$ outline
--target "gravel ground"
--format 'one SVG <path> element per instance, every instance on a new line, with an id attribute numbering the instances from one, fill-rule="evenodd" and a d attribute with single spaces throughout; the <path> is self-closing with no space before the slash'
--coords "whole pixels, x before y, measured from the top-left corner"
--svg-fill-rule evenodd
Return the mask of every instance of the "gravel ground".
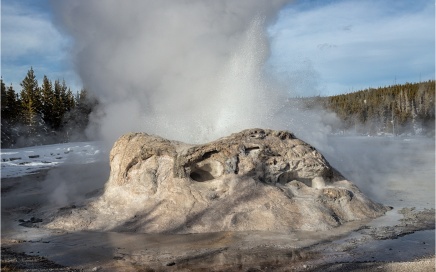
<path id="1" fill-rule="evenodd" d="M 325 272 L 331 272 L 335 271 L 342 272 L 350 271 L 361 272 L 370 272 L 374 271 L 378 272 L 382 271 L 403 272 L 409 272 L 413 271 L 418 272 L 426 272 L 435 271 L 435 257 L 434 256 L 407 262 L 392 262 L 388 263 L 384 262 L 378 262 L 356 263 L 347 263 L 329 264 L 312 269 L 308 269 L 307 271 L 318 272 L 324 271 Z"/>
<path id="2" fill-rule="evenodd" d="M 1 271 L 63 271 L 81 271 L 79 270 L 62 266 L 44 258 L 39 256 L 34 256 L 22 253 L 14 252 L 9 249 L 5 247 L 1 247 Z"/>

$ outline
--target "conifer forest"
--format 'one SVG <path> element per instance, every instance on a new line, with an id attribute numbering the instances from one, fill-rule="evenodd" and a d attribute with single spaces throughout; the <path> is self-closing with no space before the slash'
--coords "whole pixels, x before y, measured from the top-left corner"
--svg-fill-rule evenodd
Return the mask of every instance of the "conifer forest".
<path id="1" fill-rule="evenodd" d="M 309 108 L 322 106 L 323 108 L 335 113 L 340 120 L 340 125 L 332 128 L 334 132 L 339 133 L 343 132 L 370 135 L 419 135 L 434 136 L 435 122 L 435 80 L 430 80 L 425 82 L 398 84 L 390 86 L 376 88 L 372 88 L 350 93 L 327 97 L 320 97 L 310 98 L 306 101 Z"/>
<path id="2" fill-rule="evenodd" d="M 73 93 L 64 81 L 57 80 L 53 81 L 46 76 L 44 76 L 41 84 L 39 85 L 32 67 L 25 77 L 20 84 L 21 90 L 17 92 L 12 85 L 7 87 L 2 78 L 1 83 L 1 147 L 3 148 L 28 146 L 87 140 L 85 136 L 85 130 L 89 121 L 89 116 L 93 109 L 97 105 L 97 101 L 91 97 L 87 91 L 83 89 L 79 92 Z"/>

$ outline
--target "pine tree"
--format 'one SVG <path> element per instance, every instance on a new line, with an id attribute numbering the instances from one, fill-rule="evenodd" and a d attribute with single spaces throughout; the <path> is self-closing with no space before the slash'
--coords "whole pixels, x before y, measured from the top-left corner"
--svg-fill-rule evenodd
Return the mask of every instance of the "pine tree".
<path id="1" fill-rule="evenodd" d="M 67 108 L 68 110 L 66 111 L 70 111 L 70 110 L 75 108 L 76 104 L 75 98 L 73 94 L 73 93 L 69 87 L 66 94 L 67 102 Z"/>
<path id="2" fill-rule="evenodd" d="M 22 88 L 22 90 L 20 94 L 23 111 L 22 114 L 23 114 L 22 119 L 25 125 L 27 125 L 31 133 L 35 133 L 37 118 L 37 114 L 38 114 L 37 110 L 40 109 L 41 102 L 41 98 L 37 80 L 32 67 L 31 67 L 26 76 L 20 84 Z"/>
<path id="3" fill-rule="evenodd" d="M 42 109 L 41 111 L 44 122 L 49 126 L 53 128 L 54 124 L 53 108 L 54 100 L 54 95 L 53 91 L 52 82 L 48 79 L 46 75 L 44 75 L 43 82 L 41 87 L 42 105 Z"/>
<path id="4" fill-rule="evenodd" d="M 9 116 L 8 111 L 9 111 L 7 103 L 7 94 L 5 85 L 2 78 L 1 79 L 1 147 L 6 146 L 10 144 L 12 140 L 10 127 L 9 124 Z"/>
<path id="5" fill-rule="evenodd" d="M 1 108 L 2 118 L 5 118 L 4 113 L 5 110 L 7 105 L 6 104 L 6 88 L 2 78 L 1 79 Z"/>
<path id="6" fill-rule="evenodd" d="M 65 111 L 64 110 L 62 90 L 62 86 L 59 80 L 55 80 L 54 85 L 54 89 L 53 110 L 53 128 L 56 129 L 60 129 L 62 122 L 63 116 Z"/>
<path id="7" fill-rule="evenodd" d="M 19 112 L 19 107 L 17 97 L 12 85 L 11 86 L 6 88 L 4 83 L 2 79 L 1 81 L 1 118 L 9 123 L 11 123 L 17 120 L 17 115 Z"/>
<path id="8" fill-rule="evenodd" d="M 17 124 L 19 120 L 18 118 L 21 114 L 22 109 L 21 106 L 21 102 L 18 97 L 18 96 L 13 88 L 12 84 L 11 86 L 10 85 L 6 90 L 6 103 L 7 113 L 6 117 L 9 121 L 11 125 Z M 3 114 L 2 117 L 3 119 Z"/>
<path id="9" fill-rule="evenodd" d="M 88 125 L 89 115 L 98 102 L 94 99 L 91 100 L 86 90 L 83 90 L 75 96 L 64 80 L 55 80 L 53 83 L 45 74 L 40 88 L 32 66 L 27 72 L 26 76 L 20 84 L 21 88 L 20 95 L 16 93 L 12 86 L 6 87 L 1 78 L 1 146 L 6 147 L 16 146 L 17 147 L 62 142 L 66 140 L 87 140 L 83 132 Z"/>
<path id="10" fill-rule="evenodd" d="M 96 107 L 97 103 L 96 99 L 91 98 L 87 90 L 86 89 L 82 89 L 78 95 L 76 110 L 76 112 L 80 117 L 78 120 L 78 124 L 80 128 L 85 129 L 88 124 L 89 120 L 89 116 L 94 108 Z"/>
<path id="11" fill-rule="evenodd" d="M 61 86 L 60 93 L 62 104 L 62 110 L 63 114 L 62 115 L 69 110 L 69 104 L 67 92 L 68 87 L 67 86 L 65 80 L 63 80 Z"/>
<path id="12" fill-rule="evenodd" d="M 65 121 L 64 126 L 65 131 L 67 134 L 68 140 L 85 140 L 86 138 L 83 132 L 84 132 L 88 125 L 89 121 L 89 117 L 92 111 L 98 104 L 97 100 L 91 97 L 88 92 L 84 88 L 78 93 L 77 93 L 74 99 L 75 103 L 75 107 L 70 111 L 65 113 L 64 120 Z"/>

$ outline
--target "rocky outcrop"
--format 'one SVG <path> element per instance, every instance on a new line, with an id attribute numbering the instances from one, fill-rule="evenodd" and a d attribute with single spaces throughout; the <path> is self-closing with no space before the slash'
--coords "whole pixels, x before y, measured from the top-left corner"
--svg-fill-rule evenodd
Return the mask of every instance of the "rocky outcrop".
<path id="1" fill-rule="evenodd" d="M 83 229 L 146 232 L 144 233 L 190 233 L 228 231 L 266 230 L 270 231 L 323 230 L 338 226 L 346 222 L 374 218 L 384 214 L 387 208 L 370 200 L 354 185 L 329 165 L 322 155 L 313 147 L 298 139 L 291 132 L 260 129 L 249 129 L 204 145 L 190 145 L 143 133 L 133 133 L 122 136 L 115 144 L 110 155 L 111 173 L 103 194 L 85 205 L 60 214 L 46 226 L 72 230 Z"/>

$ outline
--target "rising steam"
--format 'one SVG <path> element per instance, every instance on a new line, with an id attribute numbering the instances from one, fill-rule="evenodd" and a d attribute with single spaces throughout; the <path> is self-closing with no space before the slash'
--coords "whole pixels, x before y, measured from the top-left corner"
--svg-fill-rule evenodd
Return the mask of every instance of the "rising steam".
<path id="1" fill-rule="evenodd" d="M 288 1 L 284 0 L 269 1 L 259 0 L 233 1 L 147 1 L 139 0 L 121 1 L 113 0 L 87 1 L 53 1 L 58 19 L 65 30 L 74 38 L 76 67 L 85 87 L 94 92 L 103 105 L 102 111 L 94 116 L 98 135 L 112 142 L 122 134 L 131 131 L 142 131 L 192 143 L 205 142 L 238 130 L 253 127 L 275 127 L 288 128 L 290 119 L 277 120 L 273 117 L 280 107 L 286 94 L 266 77 L 263 70 L 270 53 L 266 28 L 274 20 L 277 13 Z"/>
<path id="2" fill-rule="evenodd" d="M 111 144 L 122 134 L 133 131 L 140 131 L 190 143 L 204 143 L 243 129 L 257 127 L 289 130 L 316 147 L 329 157 L 337 168 L 366 187 L 365 191 L 380 200 L 385 196 L 387 184 L 379 185 L 389 179 L 391 169 L 399 169 L 394 178 L 406 176 L 415 163 L 422 169 L 433 170 L 422 179 L 426 182 L 434 180 L 434 152 L 431 159 L 417 163 L 413 160 L 395 160 L 398 150 L 405 150 L 402 142 L 389 149 L 388 156 L 379 156 L 381 150 L 387 151 L 385 142 L 378 143 L 371 154 L 365 153 L 369 144 L 356 147 L 354 143 L 345 147 L 341 139 L 332 143 L 328 142 L 329 125 L 339 121 L 334 114 L 321 111 L 302 111 L 299 103 L 287 101 L 289 87 L 282 88 L 268 76 L 265 66 L 270 54 L 269 42 L 266 29 L 273 22 L 278 11 L 289 1 L 281 0 L 93 0 L 53 1 L 58 23 L 74 38 L 74 58 L 77 71 L 85 87 L 96 95 L 101 104 L 100 110 L 93 113 L 91 126 L 87 131 Z M 53 179 L 63 185 L 53 192 L 55 204 L 64 199 L 70 200 L 74 182 L 54 172 Z M 306 67 L 303 76 L 311 77 L 311 70 Z M 302 75 L 291 76 L 294 85 L 297 76 L 301 82 Z M 346 149 L 348 153 L 339 153 L 340 148 Z M 107 180 L 104 175 L 97 180 Z M 409 154 L 398 153 L 406 158 Z M 95 166 L 91 170 L 100 171 Z M 75 178 L 75 174 L 66 176 Z M 413 178 L 418 178 L 419 171 Z M 426 147 L 424 151 L 432 150 Z"/>

